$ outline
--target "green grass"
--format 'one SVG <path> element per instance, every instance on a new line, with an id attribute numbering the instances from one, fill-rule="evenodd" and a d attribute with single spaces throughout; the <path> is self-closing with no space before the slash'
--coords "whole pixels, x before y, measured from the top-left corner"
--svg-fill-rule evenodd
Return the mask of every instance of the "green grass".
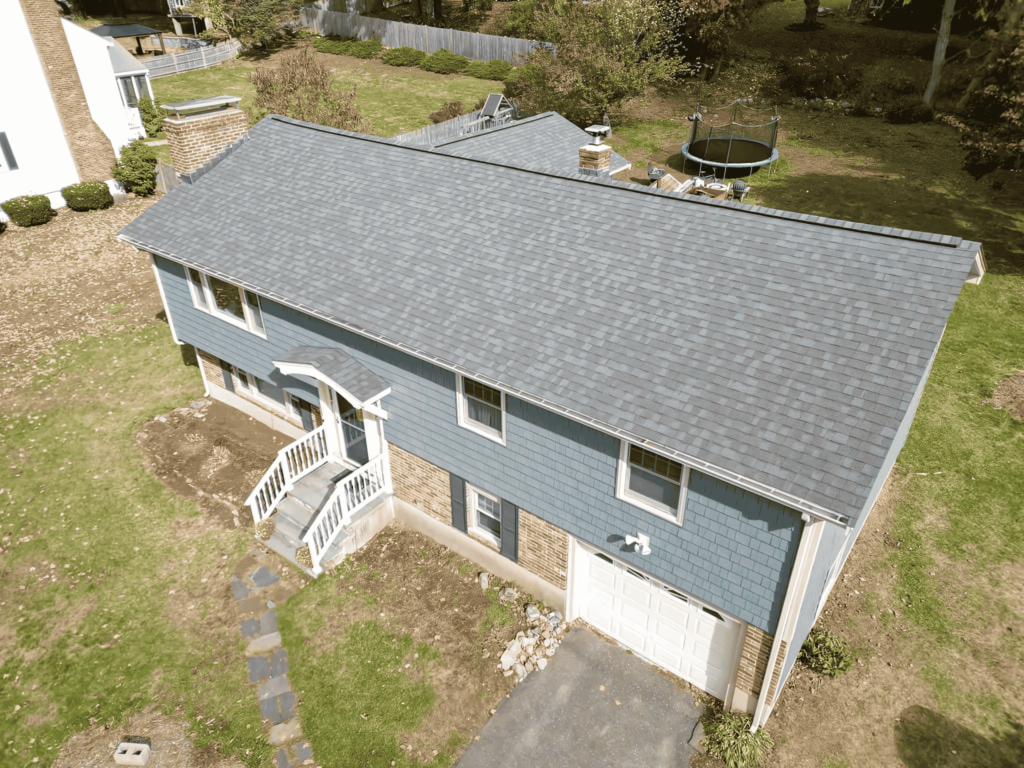
<path id="1" fill-rule="evenodd" d="M 501 602 L 498 596 L 499 590 L 496 588 L 489 588 L 486 592 L 489 603 L 485 616 L 481 623 L 480 632 L 483 634 L 496 626 L 500 627 L 511 626 L 514 622 L 514 618 L 510 607 Z"/>
<path id="2" fill-rule="evenodd" d="M 67 346 L 54 356 L 31 389 L 9 397 L 0 418 L 0 446 L 6 465 L 0 509 L 5 552 L 0 557 L 0 608 L 10 619 L 0 637 L 4 682 L 0 689 L 0 763 L 7 765 L 49 765 L 67 738 L 93 723 L 113 723 L 151 703 L 190 719 L 196 743 L 215 742 L 253 767 L 269 753 L 246 682 L 246 668 L 236 627 L 220 618 L 222 589 L 211 589 L 202 578 L 227 584 L 230 567 L 245 553 L 245 540 L 206 528 L 195 505 L 171 494 L 145 470 L 133 436 L 141 423 L 202 393 L 198 371 L 184 367 L 165 326 L 153 325 Z"/>
<path id="3" fill-rule="evenodd" d="M 633 150 L 642 149 L 653 155 L 660 153 L 663 146 L 671 142 L 676 142 L 681 147 L 689 133 L 689 124 L 669 119 L 654 121 L 632 121 L 615 127 L 607 143 L 618 153 L 622 155 Z"/>
<path id="4" fill-rule="evenodd" d="M 434 706 L 436 694 L 429 682 L 419 680 L 432 664 L 441 662 L 440 653 L 425 642 L 415 643 L 410 634 L 391 634 L 378 621 L 362 621 L 343 627 L 339 636 L 325 627 L 320 603 L 328 599 L 333 613 L 355 597 L 352 592 L 332 596 L 336 580 L 323 578 L 309 585 L 279 609 L 279 626 L 290 655 L 290 676 L 302 702 L 299 716 L 304 735 L 316 746 L 318 762 L 326 768 L 344 768 L 355 765 L 406 766 L 423 765 L 410 757 L 400 747 L 398 735 L 416 729 Z M 426 765 L 449 766 L 453 750 L 462 743 L 455 733 L 447 748 Z"/>
<path id="5" fill-rule="evenodd" d="M 461 101 L 468 110 L 492 91 L 501 90 L 501 84 L 459 75 L 438 75 L 413 68 L 382 67 L 379 63 L 340 55 L 334 68 L 336 77 L 335 88 L 348 90 L 357 87 L 356 104 L 362 116 L 370 121 L 375 135 L 389 137 L 401 132 L 417 129 L 430 124 L 429 115 L 450 101 Z M 240 108 L 251 108 L 255 93 L 247 76 L 258 66 L 245 60 L 236 60 L 228 64 L 155 79 L 152 84 L 157 104 L 171 103 L 213 95 L 241 96 Z"/>

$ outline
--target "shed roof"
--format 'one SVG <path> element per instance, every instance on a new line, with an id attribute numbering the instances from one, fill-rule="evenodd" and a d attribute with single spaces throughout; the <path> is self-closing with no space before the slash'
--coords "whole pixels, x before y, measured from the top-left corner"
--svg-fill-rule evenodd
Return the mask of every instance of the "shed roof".
<path id="1" fill-rule="evenodd" d="M 853 521 L 866 505 L 980 245 L 958 239 L 689 197 L 609 180 L 508 167 L 271 116 L 193 185 L 181 185 L 122 230 L 121 237 L 143 249 L 225 276 L 246 287 L 396 348 L 501 387 L 509 393 L 609 432 L 644 441 L 701 469 L 796 508 Z"/>
<path id="2" fill-rule="evenodd" d="M 108 51 L 112 64 L 114 75 L 142 72 L 147 72 L 146 66 L 119 44 L 111 43 L 108 47 Z"/>
<path id="3" fill-rule="evenodd" d="M 93 33 L 101 36 L 114 38 L 133 37 L 138 37 L 150 35 L 158 35 L 163 34 L 162 30 L 153 29 L 142 25 L 141 24 L 107 24 L 91 29 Z"/>

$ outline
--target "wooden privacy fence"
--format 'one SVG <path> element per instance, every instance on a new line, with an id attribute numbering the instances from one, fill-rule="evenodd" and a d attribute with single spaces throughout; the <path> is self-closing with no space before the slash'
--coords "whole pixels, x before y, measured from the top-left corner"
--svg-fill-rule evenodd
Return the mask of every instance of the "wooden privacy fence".
<path id="1" fill-rule="evenodd" d="M 345 13 L 335 12 L 312 6 L 301 8 L 300 17 L 302 25 L 322 35 L 335 35 L 363 40 L 373 38 L 381 39 L 383 45 L 390 48 L 406 46 L 418 49 L 430 54 L 443 48 L 473 60 L 487 61 L 493 59 L 500 59 L 515 65 L 522 64 L 531 51 L 545 44 L 523 39 L 502 37 L 417 25 L 362 16 L 357 13 Z"/>
<path id="2" fill-rule="evenodd" d="M 205 68 L 235 57 L 242 47 L 241 43 L 237 39 L 211 47 L 202 47 L 197 50 L 181 54 L 153 57 L 142 62 L 149 71 L 150 79 L 192 70 Z"/>

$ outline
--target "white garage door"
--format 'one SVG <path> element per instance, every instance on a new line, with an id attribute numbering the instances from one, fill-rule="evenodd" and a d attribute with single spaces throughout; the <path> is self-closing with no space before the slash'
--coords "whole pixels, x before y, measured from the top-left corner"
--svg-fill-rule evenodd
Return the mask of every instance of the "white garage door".
<path id="1" fill-rule="evenodd" d="M 657 664 L 719 698 L 724 699 L 735 672 L 737 646 L 741 633 L 741 623 L 715 611 L 691 597 L 589 547 L 578 544 L 575 557 L 573 587 L 579 616 L 596 628 Z"/>

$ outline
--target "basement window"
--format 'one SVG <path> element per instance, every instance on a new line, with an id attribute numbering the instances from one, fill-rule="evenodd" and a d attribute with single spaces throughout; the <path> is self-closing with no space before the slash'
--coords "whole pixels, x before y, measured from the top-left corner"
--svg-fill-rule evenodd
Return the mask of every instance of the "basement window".
<path id="1" fill-rule="evenodd" d="M 266 331 L 259 296 L 221 279 L 211 276 L 189 267 L 187 271 L 190 291 L 194 306 L 198 309 L 218 317 L 266 339 Z"/>

